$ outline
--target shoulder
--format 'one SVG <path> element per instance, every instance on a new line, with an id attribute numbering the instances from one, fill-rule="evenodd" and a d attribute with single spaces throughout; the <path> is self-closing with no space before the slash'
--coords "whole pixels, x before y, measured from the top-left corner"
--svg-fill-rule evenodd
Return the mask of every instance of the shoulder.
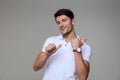
<path id="1" fill-rule="evenodd" d="M 91 49 L 90 45 L 86 44 L 88 43 L 83 43 L 85 44 L 81 47 L 82 51 L 88 54 L 91 54 Z"/>
<path id="2" fill-rule="evenodd" d="M 46 39 L 46 42 L 53 42 L 59 39 L 59 35 L 55 36 L 51 36 Z"/>
<path id="3" fill-rule="evenodd" d="M 83 48 L 90 48 L 90 45 L 86 43 L 84 43 L 82 47 Z"/>
<path id="4" fill-rule="evenodd" d="M 81 47 L 82 49 L 82 53 L 84 60 L 88 60 L 86 61 L 90 62 L 91 54 L 91 49 L 90 45 L 86 44 L 88 43 L 83 43 L 85 44 Z"/>

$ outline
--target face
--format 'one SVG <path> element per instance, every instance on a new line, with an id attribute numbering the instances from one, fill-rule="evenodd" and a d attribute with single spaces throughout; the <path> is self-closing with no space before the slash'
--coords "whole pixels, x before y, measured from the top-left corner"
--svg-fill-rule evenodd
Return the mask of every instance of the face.
<path id="1" fill-rule="evenodd" d="M 58 26 L 58 28 L 62 35 L 66 35 L 70 33 L 73 29 L 74 21 L 74 19 L 71 20 L 70 18 L 65 15 L 60 15 L 62 16 L 58 16 L 56 19 L 56 22 Z"/>

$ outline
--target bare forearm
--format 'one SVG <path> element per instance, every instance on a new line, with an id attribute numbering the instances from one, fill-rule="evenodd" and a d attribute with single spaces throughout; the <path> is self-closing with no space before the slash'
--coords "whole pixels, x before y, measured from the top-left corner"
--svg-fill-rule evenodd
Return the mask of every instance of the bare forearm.
<path id="1" fill-rule="evenodd" d="M 58 50 L 62 45 L 60 43 L 56 48 L 56 45 L 52 43 L 53 44 L 47 44 L 49 45 L 45 48 L 45 52 L 40 52 L 37 58 L 34 63 L 33 68 L 35 71 L 36 71 L 42 68 L 45 64 L 49 56 L 50 56 Z"/>
<path id="2" fill-rule="evenodd" d="M 42 68 L 45 64 L 47 60 L 48 56 L 47 57 L 46 53 L 42 52 L 40 52 L 37 58 L 34 63 L 33 68 L 36 72 L 37 71 Z"/>
<path id="3" fill-rule="evenodd" d="M 82 54 L 78 53 L 75 53 L 75 57 L 76 65 L 76 72 L 80 80 L 87 80 L 87 79 L 89 72 L 89 63 L 84 61 L 82 57 Z"/>

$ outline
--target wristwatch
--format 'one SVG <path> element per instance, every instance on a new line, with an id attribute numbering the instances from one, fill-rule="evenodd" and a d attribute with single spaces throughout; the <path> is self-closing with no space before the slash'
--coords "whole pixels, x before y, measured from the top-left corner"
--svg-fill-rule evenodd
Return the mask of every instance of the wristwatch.
<path id="1" fill-rule="evenodd" d="M 78 49 L 73 49 L 73 52 L 76 52 L 81 53 L 81 48 L 76 48 Z"/>

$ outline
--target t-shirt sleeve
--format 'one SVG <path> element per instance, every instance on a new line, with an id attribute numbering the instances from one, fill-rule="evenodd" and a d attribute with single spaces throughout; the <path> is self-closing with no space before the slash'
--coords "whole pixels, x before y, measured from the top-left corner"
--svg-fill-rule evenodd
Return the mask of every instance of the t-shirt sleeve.
<path id="1" fill-rule="evenodd" d="M 47 39 L 46 40 L 43 45 L 42 50 L 44 52 L 45 52 L 45 48 L 49 43 L 49 38 Z"/>
<path id="2" fill-rule="evenodd" d="M 85 43 L 82 47 L 82 53 L 83 59 L 89 62 L 90 62 L 91 54 L 91 50 L 90 46 Z"/>
<path id="3" fill-rule="evenodd" d="M 45 52 L 45 49 L 48 44 L 53 43 L 53 37 L 48 37 L 45 41 L 42 48 L 42 51 Z"/>

